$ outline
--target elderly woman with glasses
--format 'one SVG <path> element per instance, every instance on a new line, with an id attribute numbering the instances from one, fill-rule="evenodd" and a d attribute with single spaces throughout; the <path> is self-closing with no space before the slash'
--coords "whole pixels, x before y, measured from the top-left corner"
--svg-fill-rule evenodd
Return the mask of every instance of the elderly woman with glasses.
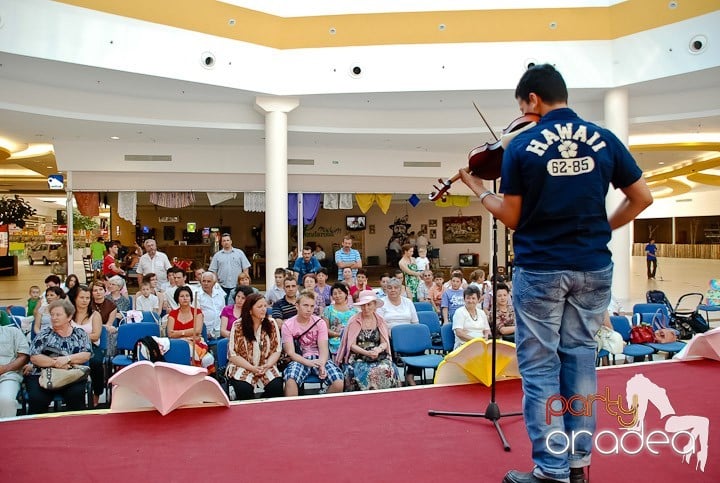
<path id="1" fill-rule="evenodd" d="M 397 278 L 391 278 L 387 283 L 386 299 L 384 304 L 378 308 L 378 314 L 384 318 L 390 329 L 396 325 L 412 323 L 418 323 L 418 316 L 413 302 L 409 298 L 401 296 L 403 288 L 402 284 Z"/>
<path id="2" fill-rule="evenodd" d="M 343 368 L 345 376 L 345 391 L 385 389 L 399 387 L 399 377 L 397 368 L 392 361 L 389 329 L 383 318 L 376 313 L 376 308 L 384 306 L 383 300 L 378 299 L 371 289 L 359 292 L 357 301 L 353 305 L 360 308 L 361 312 L 350 319 L 344 332 L 340 348 L 336 357 L 336 363 Z"/>

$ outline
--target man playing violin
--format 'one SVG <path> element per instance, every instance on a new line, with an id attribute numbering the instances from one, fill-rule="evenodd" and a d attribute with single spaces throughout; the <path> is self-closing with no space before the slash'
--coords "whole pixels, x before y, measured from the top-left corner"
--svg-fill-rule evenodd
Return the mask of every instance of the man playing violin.
<path id="1" fill-rule="evenodd" d="M 535 113 L 541 117 L 536 125 L 518 134 L 507 145 L 502 160 L 500 189 L 502 197 L 486 190 L 481 179 L 461 170 L 460 177 L 479 197 L 480 203 L 514 232 L 515 265 L 513 277 L 513 302 L 517 322 L 516 337 L 518 360 L 524 391 L 523 413 L 531 443 L 535 468 L 530 472 L 509 471 L 504 478 L 504 483 L 526 483 L 554 481 L 578 483 L 585 481 L 585 469 L 590 463 L 595 416 L 572 416 L 567 410 L 563 416 L 546 418 L 546 405 L 553 395 L 561 394 L 567 399 L 596 393 L 595 350 L 593 336 L 602 324 L 604 312 L 609 304 L 613 268 L 608 244 L 613 230 L 627 224 L 653 202 L 641 171 L 625 146 L 609 131 L 582 119 L 567 107 L 567 88 L 560 73 L 548 64 L 528 68 L 518 83 L 515 95 L 523 114 Z M 608 217 L 604 202 L 610 184 L 624 193 L 625 198 L 613 214 Z M 563 451 L 570 435 L 576 435 L 574 452 Z"/>

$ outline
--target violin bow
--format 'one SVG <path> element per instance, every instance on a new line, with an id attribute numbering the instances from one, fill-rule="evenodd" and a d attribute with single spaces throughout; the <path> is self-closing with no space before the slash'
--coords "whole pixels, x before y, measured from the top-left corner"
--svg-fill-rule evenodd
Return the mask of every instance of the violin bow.
<path id="1" fill-rule="evenodd" d="M 460 179 L 460 175 L 458 174 L 448 179 L 438 178 L 438 184 L 433 184 L 434 191 L 430 193 L 428 197 L 430 201 L 436 201 L 440 199 L 445 200 L 452 184 Z M 499 140 L 479 108 L 476 103 L 472 101 L 473 106 L 481 118 L 496 142 Z M 464 170 L 469 171 L 469 168 L 465 167 Z"/>
<path id="2" fill-rule="evenodd" d="M 489 124 L 485 118 L 481 111 L 475 103 L 474 100 L 472 103 L 474 107 L 489 130 L 496 142 L 499 141 L 498 137 L 497 137 Z"/>

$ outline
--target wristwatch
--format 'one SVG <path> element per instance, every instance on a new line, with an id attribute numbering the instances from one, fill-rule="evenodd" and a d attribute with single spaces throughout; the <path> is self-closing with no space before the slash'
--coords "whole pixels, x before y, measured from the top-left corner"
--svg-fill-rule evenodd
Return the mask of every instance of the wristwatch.
<path id="1" fill-rule="evenodd" d="M 483 201 L 487 196 L 494 195 L 494 194 L 492 191 L 488 190 L 484 192 L 479 196 L 479 200 L 482 205 Z"/>

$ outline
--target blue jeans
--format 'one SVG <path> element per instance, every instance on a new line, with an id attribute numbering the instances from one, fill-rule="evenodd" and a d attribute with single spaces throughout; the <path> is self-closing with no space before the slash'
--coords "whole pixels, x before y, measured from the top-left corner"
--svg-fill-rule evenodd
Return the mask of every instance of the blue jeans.
<path id="1" fill-rule="evenodd" d="M 562 413 L 561 402 L 556 395 L 562 395 L 566 400 L 576 395 L 584 398 L 597 392 L 595 361 L 596 344 L 594 337 L 600 326 L 610 301 L 613 265 L 589 272 L 565 271 L 535 271 L 516 266 L 513 278 L 513 303 L 517 323 L 516 336 L 518 360 L 524 392 L 523 411 L 527 429 L 532 445 L 532 456 L 536 466 L 536 474 L 559 480 L 568 479 L 570 467 L 582 467 L 589 464 L 593 438 L 586 436 L 576 437 L 574 451 L 561 451 L 581 430 L 594 433 L 596 421 L 593 407 L 592 416 L 573 416 L 567 412 L 551 418 L 550 423 L 546 421 L 548 401 L 554 401 L 551 406 L 557 415 Z M 578 411 L 583 401 L 577 401 L 572 407 Z"/>

